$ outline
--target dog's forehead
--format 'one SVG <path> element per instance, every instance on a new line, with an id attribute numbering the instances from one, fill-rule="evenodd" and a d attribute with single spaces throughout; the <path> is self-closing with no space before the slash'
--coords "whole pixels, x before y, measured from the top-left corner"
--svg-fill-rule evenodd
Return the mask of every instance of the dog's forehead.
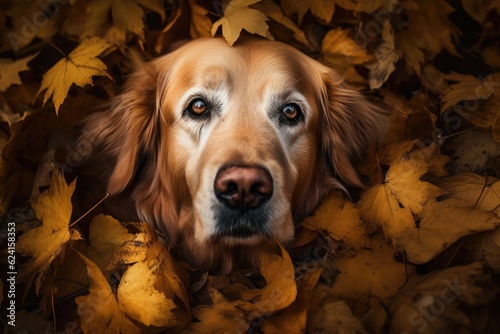
<path id="1" fill-rule="evenodd" d="M 178 74 L 173 76 L 188 86 L 198 85 L 210 89 L 215 89 L 222 84 L 233 88 L 240 84 L 244 85 L 245 89 L 271 86 L 278 90 L 286 90 L 306 83 L 313 68 L 307 68 L 304 63 L 304 55 L 290 47 L 273 42 L 249 42 L 233 47 L 229 46 L 223 41 L 216 39 L 202 39 L 202 40 L 189 43 L 184 47 L 180 49 L 176 57 L 177 61 L 173 70 Z M 250 88 L 247 84 L 252 83 Z"/>

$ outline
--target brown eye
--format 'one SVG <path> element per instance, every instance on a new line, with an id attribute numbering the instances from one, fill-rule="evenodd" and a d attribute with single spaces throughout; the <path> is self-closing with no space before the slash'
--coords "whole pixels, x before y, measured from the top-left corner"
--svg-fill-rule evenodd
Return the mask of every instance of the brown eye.
<path id="1" fill-rule="evenodd" d="M 282 109 L 282 114 L 288 122 L 289 121 L 294 122 L 300 120 L 302 114 L 299 106 L 293 103 L 289 104 L 286 104 Z"/>
<path id="2" fill-rule="evenodd" d="M 203 99 L 199 98 L 197 98 L 190 103 L 188 107 L 189 112 L 196 116 L 200 116 L 204 114 L 207 110 L 207 104 Z"/>

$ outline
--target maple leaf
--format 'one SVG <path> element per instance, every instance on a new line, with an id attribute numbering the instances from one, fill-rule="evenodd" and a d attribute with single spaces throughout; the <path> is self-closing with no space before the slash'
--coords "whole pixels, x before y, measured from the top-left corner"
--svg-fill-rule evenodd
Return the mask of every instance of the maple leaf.
<path id="1" fill-rule="evenodd" d="M 408 16 L 408 29 L 410 36 L 410 41 L 414 43 L 425 53 L 429 53 L 433 57 L 439 53 L 444 48 L 453 55 L 459 57 L 452 40 L 458 40 L 458 33 L 448 18 L 448 15 L 454 11 L 453 7 L 443 0 L 422 0 L 417 2 L 402 2 L 401 4 Z"/>
<path id="2" fill-rule="evenodd" d="M 88 257 L 96 263 L 103 270 L 111 261 L 115 252 L 121 247 L 123 243 L 134 238 L 134 234 L 130 233 L 122 224 L 112 217 L 101 214 L 93 218 L 93 219 L 90 225 L 89 234 L 89 240 Z"/>
<path id="3" fill-rule="evenodd" d="M 318 208 L 314 211 L 313 215 L 306 218 L 301 222 L 302 226 L 308 229 L 317 231 L 330 237 L 335 240 L 344 242 L 349 247 L 360 249 L 366 246 L 366 231 L 364 223 L 360 219 L 358 211 L 354 204 L 345 200 L 341 194 L 335 193 L 324 200 Z"/>
<path id="4" fill-rule="evenodd" d="M 467 310 L 467 306 L 481 305 L 486 303 L 494 297 L 494 289 L 488 269 L 482 264 L 477 262 L 466 266 L 458 266 L 434 272 L 428 275 L 413 278 L 396 294 L 388 300 L 372 308 L 363 318 L 363 322 L 369 333 L 385 333 L 388 327 L 391 333 L 414 333 L 419 332 L 440 333 L 453 333 L 471 325 L 471 319 Z"/>
<path id="5" fill-rule="evenodd" d="M 220 25 L 222 28 L 222 34 L 231 47 L 241 34 L 241 30 L 244 29 L 250 33 L 259 35 L 264 37 L 271 38 L 269 31 L 269 28 L 266 22 L 268 19 L 264 14 L 257 10 L 247 7 L 262 0 L 233 0 L 228 3 L 224 10 L 224 16 L 213 24 L 211 33 L 214 37 Z"/>
<path id="6" fill-rule="evenodd" d="M 46 89 L 43 104 L 45 104 L 51 96 L 57 113 L 61 104 L 62 104 L 66 97 L 69 89 L 73 83 L 80 87 L 83 87 L 88 84 L 92 84 L 92 76 L 106 76 L 111 78 L 106 70 L 106 65 L 96 57 L 110 46 L 106 41 L 97 37 L 96 37 L 84 41 L 69 54 L 67 58 L 63 58 L 44 74 L 41 86 L 37 95 Z"/>
<path id="7" fill-rule="evenodd" d="M 180 333 L 198 333 L 203 334 L 222 333 L 246 333 L 250 326 L 244 312 L 239 307 L 242 301 L 229 301 L 219 292 L 213 288 L 209 288 L 208 291 L 210 297 L 213 303 L 212 305 L 200 305 L 192 309 L 193 315 L 200 322 L 192 322 Z"/>
<path id="8" fill-rule="evenodd" d="M 419 226 L 406 231 L 397 237 L 397 243 L 404 248 L 410 261 L 417 264 L 425 263 L 431 260 L 440 253 L 462 237 L 474 233 L 487 230 L 491 230 L 500 225 L 500 219 L 493 212 L 485 211 L 476 208 L 465 201 L 453 198 L 439 202 L 432 200 L 427 203 L 422 212 L 421 219 Z"/>
<path id="9" fill-rule="evenodd" d="M 421 69 L 422 65 L 425 61 L 424 53 L 414 42 L 414 37 L 408 31 L 404 30 L 405 31 L 400 31 L 395 34 L 395 39 L 396 47 L 401 53 L 408 67 L 414 71 L 417 75 L 421 75 Z"/>
<path id="10" fill-rule="evenodd" d="M 480 175 L 472 173 L 462 173 L 464 174 L 455 175 L 435 181 L 437 185 L 449 193 L 450 196 L 466 201 L 471 205 L 480 209 L 493 212 L 500 217 L 500 180 L 493 177 L 484 177 Z"/>
<path id="11" fill-rule="evenodd" d="M 394 256 L 396 249 L 380 238 L 373 238 L 366 249 L 356 251 L 355 255 L 351 257 L 334 258 L 333 265 L 338 272 L 332 290 L 335 295 L 347 300 L 359 302 L 363 299 L 367 305 L 370 303 L 370 297 L 376 297 L 382 299 L 388 298 L 398 291 L 405 283 L 409 275 L 414 274 L 414 268 L 410 266 L 395 261 Z"/>
<path id="12" fill-rule="evenodd" d="M 384 23 L 382 34 L 382 43 L 378 45 L 373 54 L 375 62 L 367 65 L 367 68 L 370 69 L 369 80 L 370 89 L 379 89 L 391 74 L 396 69 L 395 64 L 399 58 L 399 53 L 395 47 L 394 33 L 390 22 L 386 20 Z"/>
<path id="13" fill-rule="evenodd" d="M 385 183 L 374 187 L 364 194 L 358 205 L 361 218 L 368 223 L 369 230 L 373 230 L 379 226 L 383 228 L 385 234 L 388 238 L 393 239 L 400 233 L 410 228 L 415 227 L 414 219 L 412 213 L 418 216 L 421 214 L 424 204 L 429 200 L 445 193 L 445 191 L 427 182 L 421 181 L 420 177 L 428 171 L 429 163 L 422 160 L 410 159 L 407 155 L 403 155 L 396 161 L 392 163 L 387 173 Z"/>
<path id="14" fill-rule="evenodd" d="M 254 315 L 259 315 L 277 312 L 289 306 L 295 299 L 297 294 L 297 290 L 293 265 L 289 255 L 282 245 L 278 245 L 281 251 L 281 255 L 271 253 L 263 250 L 259 255 L 259 266 L 260 272 L 265 279 L 267 284 L 263 289 L 257 289 L 243 290 L 239 292 L 242 299 L 251 302 L 240 306 L 243 310 Z"/>
<path id="15" fill-rule="evenodd" d="M 295 39 L 305 45 L 309 45 L 309 42 L 304 32 L 295 25 L 292 20 L 285 16 L 280 7 L 280 6 L 275 3 L 271 0 L 263 0 L 252 5 L 252 9 L 253 8 L 261 12 L 271 19 L 284 26 L 288 29 L 292 31 Z"/>
<path id="16" fill-rule="evenodd" d="M 307 333 L 319 333 L 323 332 L 330 333 L 345 333 L 368 334 L 360 320 L 352 314 L 351 308 L 343 301 L 327 301 L 322 305 L 321 309 L 317 310 L 309 315 L 307 321 Z"/>
<path id="17" fill-rule="evenodd" d="M 197 4 L 195 0 L 189 0 L 189 4 L 191 9 L 191 18 L 190 31 L 190 35 L 192 39 L 203 37 L 211 37 L 211 30 L 212 24 L 211 20 L 206 16 L 209 11 L 205 8 Z"/>
<path id="18" fill-rule="evenodd" d="M 118 302 L 108 282 L 98 266 L 84 256 L 80 254 L 87 267 L 87 272 L 91 282 L 88 296 L 75 297 L 75 301 L 78 307 L 77 311 L 81 318 L 81 322 L 80 326 L 84 333 L 118 333 L 141 333 L 140 328 L 131 321 L 120 307 Z"/>
<path id="19" fill-rule="evenodd" d="M 443 111 L 456 104 L 462 101 L 467 100 L 467 101 L 472 100 L 488 99 L 500 86 L 500 73 L 494 73 L 487 76 L 483 79 L 478 78 L 471 75 L 464 74 L 452 73 L 453 74 L 446 75 L 445 78 L 452 81 L 458 82 L 449 86 L 442 94 L 442 99 L 444 103 L 441 109 Z"/>
<path id="20" fill-rule="evenodd" d="M 87 15 L 86 19 L 82 27 L 81 35 L 85 37 L 102 36 L 112 44 L 123 45 L 125 42 L 127 33 L 131 32 L 144 40 L 144 24 L 143 20 L 145 16 L 144 10 L 142 7 L 150 9 L 160 15 L 163 22 L 165 18 L 165 12 L 164 5 L 162 0 L 94 0 L 89 2 L 86 9 Z"/>
<path id="21" fill-rule="evenodd" d="M 0 59 L 0 91 L 4 91 L 12 85 L 17 84 L 22 84 L 19 73 L 29 69 L 30 68 L 26 65 L 39 54 L 37 52 L 36 54 L 14 61 L 7 59 Z"/>
<path id="22" fill-rule="evenodd" d="M 284 332 L 293 333 L 305 333 L 307 318 L 307 305 L 312 292 L 317 284 L 322 272 L 322 268 L 317 268 L 313 269 L 310 269 L 300 276 L 297 280 L 298 290 L 297 297 L 293 304 L 281 313 L 272 317 L 265 319 L 262 327 L 263 333 L 280 333 Z"/>
<path id="23" fill-rule="evenodd" d="M 76 182 L 74 181 L 68 186 L 62 175 L 55 172 L 52 177 L 50 188 L 42 193 L 38 196 L 32 199 L 31 205 L 38 219 L 42 222 L 41 226 L 28 231 L 19 237 L 16 245 L 16 249 L 21 255 L 31 257 L 23 265 L 20 269 L 18 279 L 22 279 L 34 273 L 37 275 L 35 283 L 38 292 L 43 280 L 51 264 L 60 253 L 68 240 L 75 240 L 80 239 L 79 233 L 75 230 L 70 231 L 69 224 L 72 210 L 71 197 L 75 188 Z"/>

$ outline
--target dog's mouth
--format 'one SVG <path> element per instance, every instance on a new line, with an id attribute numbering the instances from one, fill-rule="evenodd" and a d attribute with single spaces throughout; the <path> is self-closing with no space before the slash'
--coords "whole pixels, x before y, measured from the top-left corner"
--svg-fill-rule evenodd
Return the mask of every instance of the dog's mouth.
<path id="1" fill-rule="evenodd" d="M 215 214 L 216 238 L 230 238 L 234 240 L 249 241 L 249 239 L 260 239 L 269 237 L 269 232 L 267 228 L 269 217 L 269 208 L 265 205 L 242 212 L 237 208 L 229 208 L 218 203 L 211 208 Z"/>

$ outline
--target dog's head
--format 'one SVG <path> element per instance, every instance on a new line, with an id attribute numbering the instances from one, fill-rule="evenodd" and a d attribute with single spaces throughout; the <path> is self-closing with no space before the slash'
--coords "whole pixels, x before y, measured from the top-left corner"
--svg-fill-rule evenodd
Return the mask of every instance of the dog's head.
<path id="1" fill-rule="evenodd" d="M 180 237 L 188 253 L 197 265 L 229 271 L 235 256 L 270 240 L 286 243 L 293 238 L 295 223 L 311 213 L 328 190 L 345 184 L 358 186 L 362 184 L 350 162 L 373 143 L 379 129 L 378 112 L 359 94 L 343 87 L 336 73 L 289 46 L 277 42 L 250 41 L 231 48 L 221 39 L 199 39 L 185 45 L 172 53 L 147 63 L 139 64 L 127 83 L 124 92 L 115 99 L 110 111 L 92 116 L 86 128 L 87 135 L 116 157 L 116 166 L 110 177 L 108 191 L 114 195 L 130 188 L 140 217 L 164 230 L 172 243 Z"/>

